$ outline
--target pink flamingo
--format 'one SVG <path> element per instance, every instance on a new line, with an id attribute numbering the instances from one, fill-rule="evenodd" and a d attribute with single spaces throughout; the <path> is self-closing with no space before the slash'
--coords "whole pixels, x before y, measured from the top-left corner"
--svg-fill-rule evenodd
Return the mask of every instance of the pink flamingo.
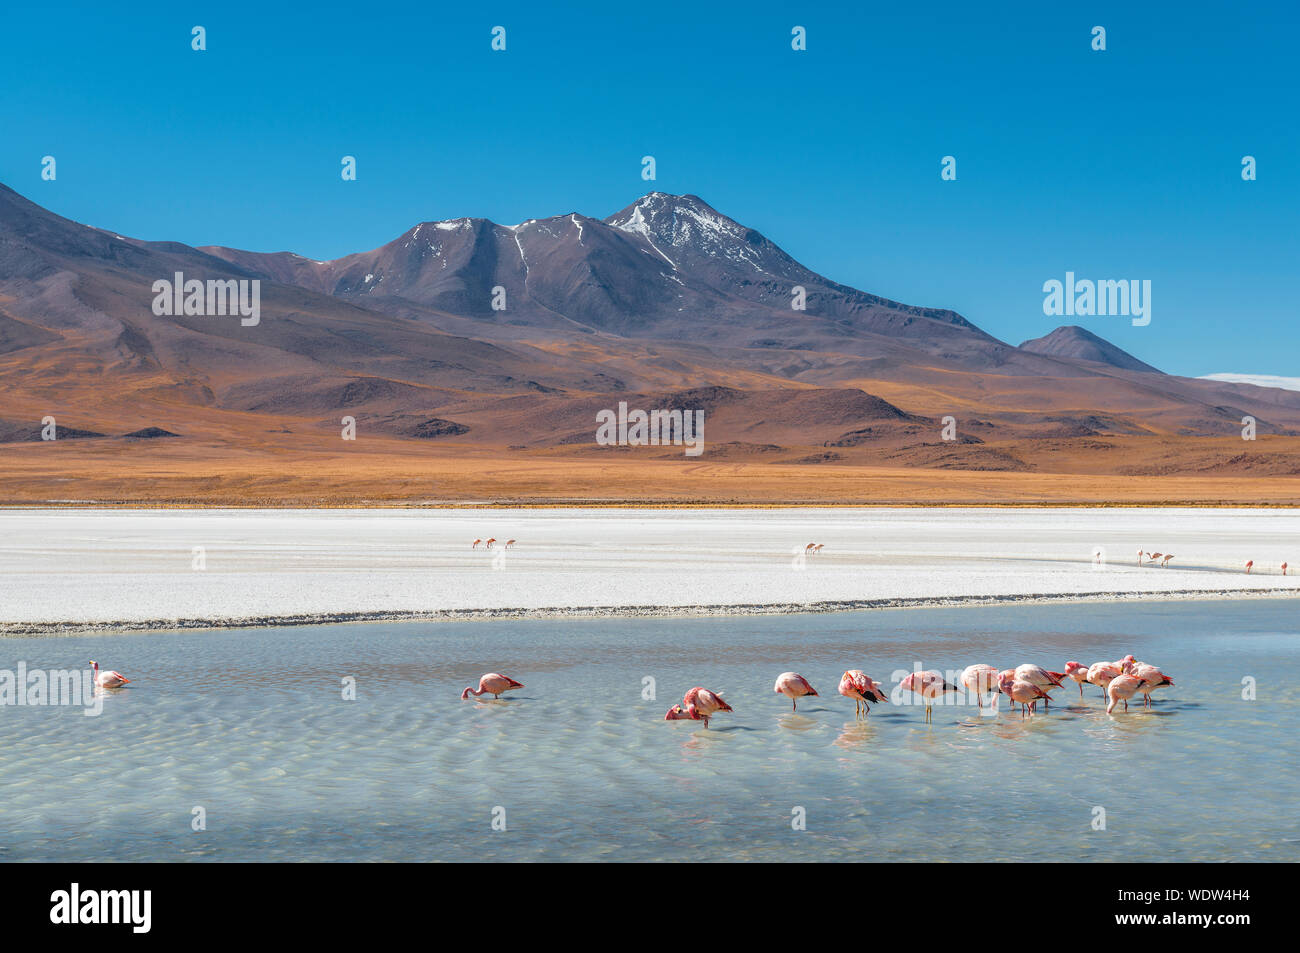
<path id="1" fill-rule="evenodd" d="M 489 538 L 486 542 L 486 548 L 490 550 L 492 548 L 493 544 L 497 542 L 496 538 Z"/>
<path id="2" fill-rule="evenodd" d="M 974 664 L 966 668 L 961 675 L 961 683 L 967 690 L 976 696 L 978 705 L 982 710 L 982 698 L 984 694 L 994 691 L 999 679 L 999 672 L 993 666 L 985 664 Z"/>
<path id="3" fill-rule="evenodd" d="M 1118 702 L 1122 700 L 1126 711 L 1128 710 L 1128 701 L 1142 686 L 1144 680 L 1136 675 L 1126 674 L 1120 674 L 1110 681 L 1107 688 L 1107 695 L 1109 703 L 1106 709 L 1107 714 L 1111 713 Z"/>
<path id="4" fill-rule="evenodd" d="M 816 543 L 810 543 L 806 545 L 804 552 L 806 556 L 807 555 L 814 553 L 816 549 Z"/>
<path id="5" fill-rule="evenodd" d="M 710 717 L 720 711 L 730 712 L 734 710 L 716 693 L 698 686 L 687 691 L 684 696 L 682 705 L 675 706 L 665 715 L 665 720 L 702 720 L 707 730 Z"/>
<path id="6" fill-rule="evenodd" d="M 516 542 L 515 538 L 506 541 L 505 546 L 506 549 L 511 549 Z"/>
<path id="7" fill-rule="evenodd" d="M 855 714 L 869 714 L 869 702 L 885 703 L 887 699 L 880 683 L 869 677 L 862 670 L 849 670 L 844 672 L 838 687 L 839 694 L 855 699 Z"/>
<path id="8" fill-rule="evenodd" d="M 1137 565 L 1141 566 L 1145 554 L 1143 550 L 1139 549 L 1137 553 Z"/>
<path id="9" fill-rule="evenodd" d="M 825 545 L 820 543 L 815 546 L 813 551 L 815 554 L 821 552 Z"/>
<path id="10" fill-rule="evenodd" d="M 1284 561 L 1281 565 L 1282 574 L 1285 576 L 1287 575 L 1288 563 Z"/>
<path id="11" fill-rule="evenodd" d="M 1113 662 L 1098 662 L 1089 667 L 1087 681 L 1101 688 L 1103 692 L 1103 698 L 1105 698 L 1107 689 L 1111 681 L 1123 673 L 1121 665 Z"/>
<path id="12" fill-rule="evenodd" d="M 1014 671 L 1015 680 L 1026 681 L 1044 690 L 1045 705 L 1050 708 L 1050 696 L 1046 694 L 1051 688 L 1062 687 L 1065 674 L 1046 670 L 1035 664 L 1028 663 L 1018 666 Z"/>
<path id="13" fill-rule="evenodd" d="M 1168 563 L 1174 558 L 1174 554 L 1165 554 L 1162 560 L 1161 564 L 1162 568 L 1166 568 Z"/>
<path id="14" fill-rule="evenodd" d="M 477 549 L 477 546 L 481 544 L 484 541 L 480 538 L 474 540 L 472 545 L 472 549 Z"/>
<path id="15" fill-rule="evenodd" d="M 776 678 L 773 692 L 784 695 L 792 700 L 792 711 L 797 711 L 797 705 L 796 701 L 798 697 L 810 696 L 819 697 L 817 692 L 803 676 L 793 672 L 784 672 Z"/>
<path id="16" fill-rule="evenodd" d="M 922 696 L 926 704 L 926 723 L 932 722 L 931 702 L 941 698 L 947 692 L 960 692 L 959 688 L 947 682 L 939 671 L 932 670 L 909 673 L 902 681 L 900 685 L 903 690 L 910 690 Z"/>
<path id="17" fill-rule="evenodd" d="M 1245 570 L 1247 574 L 1250 574 L 1253 566 L 1253 560 L 1248 560 L 1245 565 Z"/>
<path id="18" fill-rule="evenodd" d="M 1010 669 L 1008 670 L 1003 670 L 998 673 L 996 681 L 999 686 L 999 692 L 1002 691 L 1000 686 L 1002 681 L 1010 677 L 1013 681 L 1015 677 L 1015 669 Z"/>
<path id="19" fill-rule="evenodd" d="M 1016 678 L 1014 673 L 1003 672 L 1000 676 L 999 688 L 1002 693 L 1007 695 L 1012 702 L 1021 704 L 1023 718 L 1027 707 L 1031 715 L 1036 709 L 1036 703 L 1038 699 L 1045 699 L 1049 697 L 1041 687 L 1028 681 Z"/>
<path id="20" fill-rule="evenodd" d="M 1173 686 L 1174 682 L 1157 667 L 1146 663 L 1136 663 L 1128 673 L 1142 680 L 1142 684 L 1137 690 L 1144 695 L 1144 707 L 1151 707 L 1152 702 L 1150 693 L 1157 688 L 1165 686 Z"/>
<path id="21" fill-rule="evenodd" d="M 1081 700 L 1083 697 L 1083 684 L 1088 681 L 1088 667 L 1076 661 L 1068 661 L 1065 665 L 1065 675 L 1078 683 Z"/>
<path id="22" fill-rule="evenodd" d="M 480 678 L 477 691 L 471 686 L 467 686 L 462 693 L 461 700 L 467 699 L 471 694 L 479 696 L 485 693 L 491 693 L 495 698 L 499 698 L 501 694 L 512 690 L 525 687 L 522 683 L 499 673 L 487 673 Z"/>
<path id="23" fill-rule="evenodd" d="M 115 670 L 106 670 L 101 672 L 97 661 L 91 660 L 90 663 L 93 669 L 93 680 L 95 685 L 105 688 L 116 688 L 129 683 L 131 681 Z"/>

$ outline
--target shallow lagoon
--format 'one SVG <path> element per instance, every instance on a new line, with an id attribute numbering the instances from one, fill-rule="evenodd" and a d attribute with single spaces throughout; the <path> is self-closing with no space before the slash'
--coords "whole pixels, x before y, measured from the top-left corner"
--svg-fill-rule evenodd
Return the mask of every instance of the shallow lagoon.
<path id="1" fill-rule="evenodd" d="M 0 707 L 0 859 L 11 860 L 1010 860 L 1300 860 L 1300 768 L 1295 745 L 1300 677 L 1300 623 L 1294 599 L 1002 606 L 730 618 L 374 624 L 0 639 L 0 668 L 72 668 L 92 657 L 134 679 L 91 718 L 75 707 Z M 1097 689 L 1062 688 L 1049 714 L 980 717 L 973 706 L 938 706 L 928 727 L 920 706 L 880 705 L 864 723 L 835 691 L 841 671 L 856 666 L 887 682 L 898 669 L 1034 662 L 1059 670 L 1065 661 L 1114 659 L 1130 651 L 1165 668 L 1178 685 L 1156 692 L 1156 708 L 1106 716 Z M 696 683 L 716 689 L 735 707 L 706 730 L 698 723 L 661 721 L 665 711 Z M 503 670 L 527 686 L 499 702 L 458 699 L 460 690 L 488 670 Z M 771 693 L 774 676 L 792 668 L 822 692 L 792 715 L 788 701 Z M 1242 700 L 1242 679 L 1258 681 L 1258 700 Z M 342 677 L 356 677 L 356 701 L 343 700 Z M 195 806 L 205 809 L 207 830 L 190 829 Z M 792 829 L 793 809 L 806 812 L 806 831 Z M 646 676 L 655 679 L 656 699 L 642 699 Z M 505 809 L 505 832 L 491 827 L 497 807 Z M 1105 809 L 1106 830 L 1093 830 L 1097 807 Z"/>

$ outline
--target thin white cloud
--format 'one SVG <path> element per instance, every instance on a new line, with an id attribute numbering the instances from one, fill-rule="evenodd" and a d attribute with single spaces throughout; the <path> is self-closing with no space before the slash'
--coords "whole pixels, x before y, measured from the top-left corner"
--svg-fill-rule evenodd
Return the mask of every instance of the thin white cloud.
<path id="1" fill-rule="evenodd" d="M 1296 391 L 1300 391 L 1300 378 L 1257 374 L 1217 373 L 1203 376 L 1199 379 L 1213 380 L 1232 383 L 1249 384 L 1264 387 L 1271 387 Z"/>

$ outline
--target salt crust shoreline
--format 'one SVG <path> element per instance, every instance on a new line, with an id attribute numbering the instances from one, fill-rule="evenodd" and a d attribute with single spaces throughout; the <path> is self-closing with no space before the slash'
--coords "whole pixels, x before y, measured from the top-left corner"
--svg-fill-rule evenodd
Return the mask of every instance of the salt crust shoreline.
<path id="1" fill-rule="evenodd" d="M 1247 600 L 1278 598 L 1300 599 L 1300 591 L 1288 587 L 1271 590 L 1183 590 L 1079 593 L 1054 593 L 820 601 L 808 603 L 770 603 L 731 605 L 669 606 L 613 606 L 457 609 L 387 612 L 337 612 L 275 616 L 107 621 L 79 621 L 0 623 L 0 636 L 37 636 L 236 629 L 388 622 L 450 622 L 512 620 L 733 617 L 830 613 L 874 610 L 1086 603 Z"/>

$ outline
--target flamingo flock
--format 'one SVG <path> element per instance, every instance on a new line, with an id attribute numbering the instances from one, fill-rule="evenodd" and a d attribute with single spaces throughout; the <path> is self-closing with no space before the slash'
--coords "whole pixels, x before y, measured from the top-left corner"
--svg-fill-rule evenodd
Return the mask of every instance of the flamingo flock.
<path id="1" fill-rule="evenodd" d="M 490 550 L 499 541 L 494 537 L 485 540 L 481 538 L 477 538 L 472 541 L 471 549 L 476 550 L 481 545 L 485 545 L 486 549 Z M 514 546 L 516 542 L 515 538 L 504 541 L 504 548 L 508 550 Z"/>
<path id="2" fill-rule="evenodd" d="M 1085 683 L 1100 687 L 1110 715 L 1121 702 L 1128 711 L 1128 701 L 1138 694 L 1144 695 L 1144 707 L 1152 707 L 1151 692 L 1175 682 L 1156 665 L 1140 661 L 1130 654 L 1114 662 L 1105 661 L 1086 666 L 1076 661 L 1066 661 L 1063 672 L 1055 672 L 1029 662 L 1003 671 L 985 663 L 969 665 L 959 676 L 960 685 L 952 684 L 937 670 L 913 671 L 899 682 L 899 689 L 920 696 L 925 705 L 925 722 L 932 723 L 932 705 L 951 693 L 967 692 L 974 695 L 981 709 L 985 695 L 1005 695 L 1010 703 L 1020 705 L 1021 718 L 1035 714 L 1039 702 L 1050 708 L 1051 692 L 1070 680 L 1078 684 L 1081 700 Z M 706 729 L 712 716 L 734 710 L 717 692 L 697 685 L 686 692 L 681 703 L 673 706 L 664 716 L 665 721 L 686 720 L 702 721 Z M 889 701 L 882 684 L 856 668 L 843 672 L 837 693 L 854 700 L 857 717 L 869 716 L 870 704 Z M 821 697 L 806 677 L 789 670 L 777 676 L 772 691 L 789 699 L 794 713 L 800 698 Z M 491 693 L 495 698 L 524 685 L 501 673 L 487 673 L 480 678 L 477 690 L 468 685 L 460 695 L 462 700 Z M 997 709 L 995 697 L 991 707 Z"/>
<path id="3" fill-rule="evenodd" d="M 1158 561 L 1160 568 L 1166 568 L 1171 560 L 1175 558 L 1173 554 L 1169 554 L 1157 552 L 1150 552 L 1141 549 L 1137 550 L 1137 565 L 1141 566 L 1147 563 L 1154 566 Z M 1246 574 L 1251 574 L 1255 565 L 1254 559 L 1245 561 L 1244 570 Z M 1282 561 L 1279 566 L 1281 575 L 1288 576 L 1288 562 Z M 1101 555 L 1094 555 L 1094 562 L 1101 562 Z"/>

